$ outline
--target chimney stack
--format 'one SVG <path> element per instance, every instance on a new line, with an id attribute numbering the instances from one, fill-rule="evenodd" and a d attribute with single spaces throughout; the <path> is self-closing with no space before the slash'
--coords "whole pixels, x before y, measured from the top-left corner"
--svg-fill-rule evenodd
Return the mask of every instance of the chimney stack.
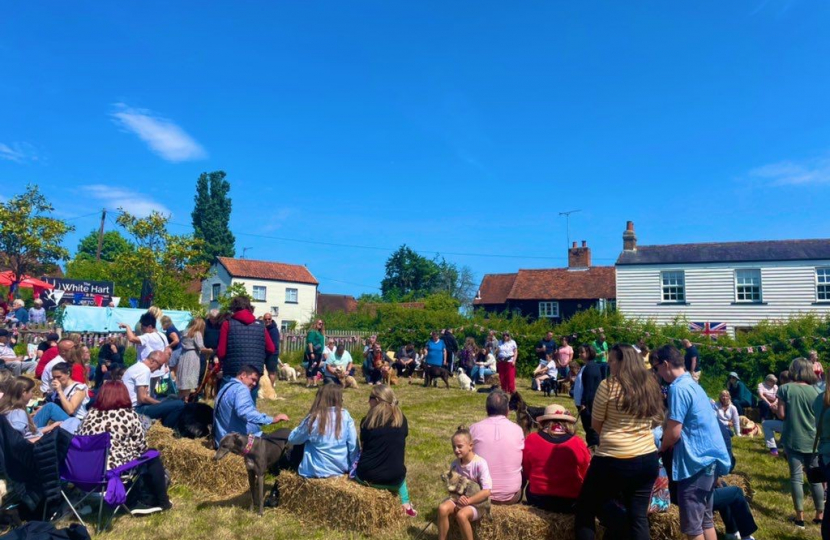
<path id="1" fill-rule="evenodd" d="M 637 247 L 637 239 L 635 234 L 633 221 L 627 221 L 626 229 L 623 234 L 623 247 L 624 251 L 636 251 Z"/>
<path id="2" fill-rule="evenodd" d="M 577 242 L 573 242 L 571 247 L 568 252 L 568 269 L 583 269 L 591 267 L 591 253 L 590 249 L 587 245 L 587 242 L 583 240 L 581 247 L 577 247 Z"/>

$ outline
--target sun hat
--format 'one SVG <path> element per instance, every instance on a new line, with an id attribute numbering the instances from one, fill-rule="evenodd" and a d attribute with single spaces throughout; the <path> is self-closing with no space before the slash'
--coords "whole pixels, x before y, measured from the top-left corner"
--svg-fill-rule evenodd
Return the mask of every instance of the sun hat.
<path id="1" fill-rule="evenodd" d="M 557 404 L 553 404 L 545 407 L 543 415 L 537 417 L 536 421 L 540 423 L 547 421 L 557 420 L 572 423 L 576 423 L 576 418 L 569 413 L 563 406 Z"/>
<path id="2" fill-rule="evenodd" d="M 740 380 L 740 379 L 737 373 L 733 371 L 729 373 L 729 378 L 734 378 L 738 380 Z"/>

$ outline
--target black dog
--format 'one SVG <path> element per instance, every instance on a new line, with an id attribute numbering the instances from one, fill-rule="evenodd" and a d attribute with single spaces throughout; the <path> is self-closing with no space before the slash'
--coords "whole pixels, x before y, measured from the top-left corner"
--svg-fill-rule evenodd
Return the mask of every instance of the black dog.
<path id="1" fill-rule="evenodd" d="M 484 393 L 488 394 L 500 389 L 499 385 L 493 385 L 488 388 L 489 387 L 483 387 L 476 389 L 477 394 L 478 393 Z"/>
<path id="2" fill-rule="evenodd" d="M 544 407 L 540 407 L 528 406 L 519 393 L 520 392 L 512 392 L 508 405 L 510 410 L 516 411 L 516 421 L 522 428 L 526 436 L 531 432 L 533 425 L 538 425 L 537 418 L 544 414 Z"/>
<path id="3" fill-rule="evenodd" d="M 540 388 L 546 397 L 550 397 L 552 392 L 558 398 L 559 392 L 559 382 L 555 380 L 545 379 L 541 384 Z"/>
<path id="4" fill-rule="evenodd" d="M 207 437 L 211 432 L 213 423 L 214 411 L 212 407 L 205 403 L 186 403 L 177 423 L 175 431 L 182 437 L 192 439 L 199 439 Z"/>
<path id="5" fill-rule="evenodd" d="M 430 384 L 437 386 L 439 379 L 444 381 L 447 389 L 449 389 L 449 384 L 450 372 L 445 368 L 437 366 L 427 365 L 424 369 L 425 388 L 430 386 Z"/>

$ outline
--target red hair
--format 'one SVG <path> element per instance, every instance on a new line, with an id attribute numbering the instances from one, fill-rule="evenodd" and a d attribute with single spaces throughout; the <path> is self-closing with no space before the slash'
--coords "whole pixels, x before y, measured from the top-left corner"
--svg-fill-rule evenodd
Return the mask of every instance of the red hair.
<path id="1" fill-rule="evenodd" d="M 106 381 L 98 392 L 94 403 L 92 406 L 93 408 L 101 411 L 105 411 L 121 409 L 128 409 L 132 407 L 132 403 L 126 386 L 120 381 Z"/>

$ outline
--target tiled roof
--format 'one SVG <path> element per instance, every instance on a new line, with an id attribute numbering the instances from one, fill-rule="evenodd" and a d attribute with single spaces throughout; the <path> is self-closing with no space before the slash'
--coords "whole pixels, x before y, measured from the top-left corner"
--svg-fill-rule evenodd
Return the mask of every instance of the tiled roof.
<path id="1" fill-rule="evenodd" d="M 228 258 L 229 257 L 217 257 L 218 261 L 224 266 L 232 277 L 301 283 L 317 285 L 319 283 L 305 266 L 275 262 Z"/>
<path id="2" fill-rule="evenodd" d="M 358 305 L 357 301 L 353 296 L 347 295 L 323 294 L 318 292 L 317 299 L 317 313 L 327 313 L 340 312 L 351 313 L 356 311 Z"/>
<path id="3" fill-rule="evenodd" d="M 474 305 L 497 304 L 504 304 L 516 279 L 517 273 L 511 273 L 509 274 L 486 274 L 483 278 L 478 293 L 477 297 L 473 302 Z"/>
<path id="4" fill-rule="evenodd" d="M 519 270 L 514 283 L 507 297 L 511 300 L 538 300 L 549 299 L 553 300 L 586 299 L 616 299 L 615 267 L 592 267 L 587 269 L 570 270 L 566 268 L 530 270 Z"/>
<path id="5" fill-rule="evenodd" d="M 648 246 L 637 246 L 636 251 L 624 251 L 617 260 L 616 265 L 664 264 L 739 262 L 784 261 L 807 260 L 830 260 L 830 239 L 816 239 L 814 240 L 791 240 L 688 244 Z"/>

